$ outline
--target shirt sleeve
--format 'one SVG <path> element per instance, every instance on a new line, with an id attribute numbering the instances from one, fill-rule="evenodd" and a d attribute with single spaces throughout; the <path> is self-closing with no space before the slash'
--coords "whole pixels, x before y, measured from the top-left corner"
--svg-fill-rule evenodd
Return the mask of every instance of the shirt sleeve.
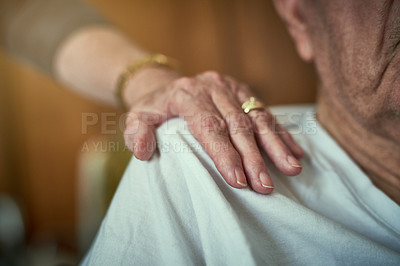
<path id="1" fill-rule="evenodd" d="M 0 44 L 10 53 L 41 68 L 47 72 L 52 73 L 53 57 L 56 52 L 58 47 L 67 36 L 77 30 L 83 27 L 96 24 L 109 24 L 106 20 L 92 8 L 80 0 L 0 0 Z"/>

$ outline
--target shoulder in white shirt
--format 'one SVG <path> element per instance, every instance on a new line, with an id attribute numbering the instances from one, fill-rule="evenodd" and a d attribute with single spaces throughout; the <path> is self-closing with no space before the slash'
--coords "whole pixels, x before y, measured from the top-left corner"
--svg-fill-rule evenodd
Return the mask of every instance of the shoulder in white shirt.
<path id="1" fill-rule="evenodd" d="M 274 192 L 270 195 L 257 194 L 249 188 L 235 189 L 226 184 L 211 160 L 188 130 L 183 119 L 173 119 L 161 126 L 157 132 L 159 150 L 148 163 L 132 159 L 120 184 L 94 243 L 82 264 L 89 265 L 261 265 L 269 264 L 298 265 L 400 265 L 400 207 L 373 185 L 368 178 L 318 123 L 315 119 L 313 106 L 285 107 L 270 108 L 307 153 L 302 160 L 303 170 L 299 176 L 287 177 L 281 173 L 266 159 L 275 187 Z"/>

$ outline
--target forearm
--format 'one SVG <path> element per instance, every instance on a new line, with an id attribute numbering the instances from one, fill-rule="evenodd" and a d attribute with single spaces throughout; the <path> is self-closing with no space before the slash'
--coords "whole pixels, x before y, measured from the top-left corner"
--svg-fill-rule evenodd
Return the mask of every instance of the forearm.
<path id="1" fill-rule="evenodd" d="M 94 99 L 109 103 L 116 103 L 116 99 L 114 95 L 118 79 L 120 75 L 129 64 L 147 55 L 147 53 L 125 37 L 121 32 L 109 27 L 88 27 L 81 30 L 72 35 L 63 42 L 55 56 L 54 64 L 56 76 L 60 81 L 69 87 Z M 137 72 L 133 77 L 128 80 L 127 88 L 124 91 L 124 99 L 128 104 L 134 101 L 139 96 L 148 93 L 162 81 L 153 76 L 149 76 L 147 72 L 161 73 L 156 75 L 163 75 L 168 72 L 166 69 L 146 68 Z"/>

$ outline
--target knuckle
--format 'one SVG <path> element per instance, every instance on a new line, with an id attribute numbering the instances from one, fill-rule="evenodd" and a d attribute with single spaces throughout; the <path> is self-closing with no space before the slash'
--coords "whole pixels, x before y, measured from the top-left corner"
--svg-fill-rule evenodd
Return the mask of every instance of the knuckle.
<path id="1" fill-rule="evenodd" d="M 216 81 L 222 82 L 223 78 L 221 74 L 216 71 L 210 70 L 205 72 L 204 71 L 203 75 L 208 78 Z"/>
<path id="2" fill-rule="evenodd" d="M 136 112 L 132 111 L 130 111 L 130 112 L 126 114 L 125 123 L 126 126 L 129 126 L 134 123 L 138 120 L 138 116 Z"/>
<path id="3" fill-rule="evenodd" d="M 139 120 L 135 120 L 126 125 L 126 127 L 124 131 L 124 136 L 131 136 L 137 133 L 139 129 L 139 124 L 140 124 Z"/>
<path id="4" fill-rule="evenodd" d="M 196 97 L 199 93 L 199 87 L 194 78 L 186 77 L 182 77 L 172 82 L 168 87 L 171 92 L 170 100 L 174 102 L 179 102 L 183 103 L 187 102 L 189 98 L 191 98 Z"/>
<path id="5" fill-rule="evenodd" d="M 188 77 L 184 77 L 177 79 L 173 84 L 177 87 L 188 88 L 194 85 L 194 82 L 192 78 Z"/>
<path id="6" fill-rule="evenodd" d="M 269 123 L 272 121 L 273 121 L 273 115 L 268 112 L 265 111 L 255 110 L 250 114 L 252 115 L 252 119 L 258 122 Z"/>
<path id="7" fill-rule="evenodd" d="M 138 147 L 142 147 L 142 146 L 147 144 L 148 142 L 146 137 L 144 136 L 137 136 L 135 140 L 135 143 L 137 143 Z"/>
<path id="8" fill-rule="evenodd" d="M 175 80 L 171 83 L 168 86 L 169 91 L 171 91 L 174 96 L 172 97 L 175 98 L 177 94 L 178 93 L 182 93 L 186 94 L 192 91 L 195 86 L 194 81 L 192 78 L 188 77 L 182 77 Z"/>
<path id="9" fill-rule="evenodd" d="M 242 86 L 243 84 L 236 79 L 230 76 L 224 76 L 224 81 L 225 79 L 228 83 L 230 88 L 234 94 L 237 94 L 239 90 L 243 90 Z"/>
<path id="10" fill-rule="evenodd" d="M 229 148 L 226 152 L 222 153 L 222 151 L 215 159 L 216 164 L 217 164 L 221 167 L 229 168 L 230 167 L 241 162 L 240 156 L 234 148 L 232 147 L 233 148 Z"/>
<path id="11" fill-rule="evenodd" d="M 292 138 L 290 134 L 283 128 L 279 126 L 276 126 L 276 132 L 275 130 L 276 134 L 277 134 L 281 136 L 286 139 L 290 139 Z"/>
<path id="12" fill-rule="evenodd" d="M 161 123 L 165 120 L 166 116 L 166 114 L 142 111 L 137 113 L 137 122 L 134 122 L 134 124 L 137 123 L 139 124 L 141 122 L 143 126 L 150 126 L 157 125 Z"/>
<path id="13" fill-rule="evenodd" d="M 246 155 L 247 161 L 247 163 L 252 166 L 252 168 L 256 169 L 265 168 L 265 163 L 260 154 L 258 151 L 252 151 L 254 152 L 250 152 Z"/>
<path id="14" fill-rule="evenodd" d="M 232 129 L 230 133 L 233 137 L 234 135 L 245 136 L 252 136 L 253 134 L 253 133 L 252 129 L 248 128 L 235 128 L 233 131 Z"/>
<path id="15" fill-rule="evenodd" d="M 229 127 L 230 133 L 230 134 L 234 135 L 235 134 L 244 134 L 249 135 L 253 134 L 253 128 L 251 119 L 245 114 L 241 112 L 236 112 L 228 115 L 226 120 Z"/>
<path id="16" fill-rule="evenodd" d="M 270 132 L 271 130 L 275 132 L 275 125 L 276 125 L 274 116 L 268 112 L 255 110 L 252 114 L 252 118 L 255 124 L 255 126 L 257 133 L 263 133 Z"/>
<path id="17" fill-rule="evenodd" d="M 215 114 L 201 114 L 197 115 L 197 122 L 196 124 L 200 125 L 201 134 L 202 133 L 214 133 L 220 135 L 226 135 L 227 133 L 227 126 L 225 120 L 223 119 L 219 116 Z"/>

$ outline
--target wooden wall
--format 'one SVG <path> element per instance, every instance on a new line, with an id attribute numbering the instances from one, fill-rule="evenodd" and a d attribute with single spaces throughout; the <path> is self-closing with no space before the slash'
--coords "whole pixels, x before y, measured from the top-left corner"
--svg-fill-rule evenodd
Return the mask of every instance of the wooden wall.
<path id="1" fill-rule="evenodd" d="M 315 77 L 311 66 L 301 62 L 298 58 L 284 26 L 275 13 L 271 1 L 259 0 L 185 0 L 113 0 L 89 0 L 91 4 L 138 43 L 152 51 L 164 53 L 180 60 L 189 74 L 212 69 L 234 76 L 250 84 L 259 97 L 269 104 L 281 104 L 313 101 L 315 92 Z M 81 112 L 108 112 L 116 111 L 87 100 L 58 85 L 55 81 L 29 66 L 19 63 L 1 51 L 0 64 L 0 193 L 6 192 L 17 198 L 23 208 L 27 223 L 30 241 L 45 241 L 49 239 L 74 250 L 76 243 L 76 183 L 77 161 L 82 143 L 91 135 L 100 133 L 97 127 L 87 135 L 81 134 Z"/>

